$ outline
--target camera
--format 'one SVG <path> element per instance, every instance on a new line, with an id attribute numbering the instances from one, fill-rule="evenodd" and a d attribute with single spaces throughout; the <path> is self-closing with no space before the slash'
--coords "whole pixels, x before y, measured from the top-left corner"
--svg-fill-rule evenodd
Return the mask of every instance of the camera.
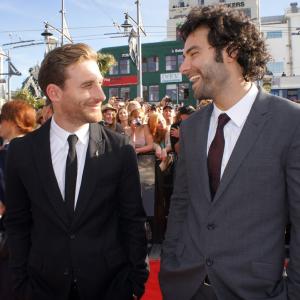
<path id="1" fill-rule="evenodd" d="M 142 124 L 140 119 L 138 118 L 132 120 L 132 124 L 133 124 L 137 126 L 141 126 Z"/>

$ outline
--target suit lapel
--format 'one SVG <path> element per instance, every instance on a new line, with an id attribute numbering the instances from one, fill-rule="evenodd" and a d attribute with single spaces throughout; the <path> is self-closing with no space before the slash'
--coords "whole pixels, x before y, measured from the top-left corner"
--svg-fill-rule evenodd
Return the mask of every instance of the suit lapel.
<path id="1" fill-rule="evenodd" d="M 68 227 L 68 218 L 62 196 L 56 179 L 52 163 L 50 145 L 50 126 L 51 122 L 49 119 L 42 127 L 36 131 L 36 139 L 33 139 L 33 143 L 34 159 L 37 167 L 38 173 L 38 178 L 40 178 L 41 182 L 46 193 L 49 199 L 51 204 L 56 212 L 56 214 L 64 225 Z"/>
<path id="2" fill-rule="evenodd" d="M 264 126 L 270 115 L 268 108 L 268 103 L 267 95 L 260 91 L 251 109 L 240 135 L 234 148 L 230 158 L 225 169 L 219 186 L 214 199 L 213 203 L 216 203 L 231 181 L 237 172 L 239 167 L 255 143 Z"/>
<path id="3" fill-rule="evenodd" d="M 191 148 L 186 150 L 191 153 L 191 157 L 194 157 L 193 164 L 192 166 L 194 170 L 193 174 L 194 178 L 198 178 L 203 182 L 199 185 L 207 198 L 208 201 L 211 201 L 211 197 L 209 185 L 209 181 L 207 167 L 207 144 L 208 132 L 211 114 L 213 109 L 213 105 L 211 104 L 205 107 L 201 113 L 205 115 L 197 118 L 196 123 L 197 121 L 196 127 L 195 125 L 196 134 L 191 136 L 192 139 L 191 144 Z"/>
<path id="4" fill-rule="evenodd" d="M 73 226 L 75 222 L 77 223 L 88 203 L 88 201 L 94 191 L 97 180 L 97 174 L 99 171 L 99 165 L 100 164 L 96 163 L 99 159 L 105 152 L 105 141 L 102 133 L 101 126 L 95 123 L 96 124 L 90 124 L 90 130 L 89 143 L 87 151 L 84 169 L 82 177 L 82 180 L 77 203 L 75 211 L 74 221 Z"/>

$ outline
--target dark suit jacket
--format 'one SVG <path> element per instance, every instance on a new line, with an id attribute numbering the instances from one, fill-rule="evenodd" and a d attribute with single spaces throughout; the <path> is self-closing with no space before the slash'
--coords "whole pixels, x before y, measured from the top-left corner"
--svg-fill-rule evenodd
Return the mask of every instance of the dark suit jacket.
<path id="1" fill-rule="evenodd" d="M 110 300 L 131 299 L 133 294 L 142 295 L 148 274 L 146 260 L 146 242 L 144 225 L 145 215 L 142 205 L 138 170 L 135 152 L 124 137 L 105 129 L 99 124 L 90 124 L 90 136 L 81 186 L 73 221 L 69 224 L 66 208 L 55 177 L 51 159 L 49 135 L 50 121 L 36 131 L 11 142 L 7 157 L 6 196 L 7 202 L 6 225 L 11 256 L 11 264 L 15 277 L 15 288 L 19 299 L 42 300 L 54 300 L 67 299 L 72 278 L 77 280 L 81 300 Z"/>
<path id="2" fill-rule="evenodd" d="M 250 300 L 257 299 L 300 300 L 300 106 L 283 99 L 265 94 L 260 91 L 255 101 L 223 174 L 221 181 L 213 202 L 211 200 L 207 167 L 207 140 L 210 117 L 213 109 L 211 105 L 195 113 L 181 124 L 180 151 L 176 174 L 175 189 L 172 199 L 165 242 L 163 248 L 160 276 L 160 281 L 165 300 L 190 300 L 202 284 L 207 273 L 219 300 Z M 286 279 L 282 277 L 285 254 L 285 228 L 290 219 L 292 226 L 290 249 L 290 260 Z"/>

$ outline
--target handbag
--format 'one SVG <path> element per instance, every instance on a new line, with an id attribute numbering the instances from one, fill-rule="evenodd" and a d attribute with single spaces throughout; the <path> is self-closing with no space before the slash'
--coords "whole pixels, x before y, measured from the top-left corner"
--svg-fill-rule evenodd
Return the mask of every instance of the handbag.
<path id="1" fill-rule="evenodd" d="M 175 161 L 174 153 L 168 153 L 168 154 L 165 160 L 161 161 L 160 165 L 159 163 L 159 168 L 161 171 L 162 175 L 166 176 L 170 175 L 173 171 L 173 169 Z"/>

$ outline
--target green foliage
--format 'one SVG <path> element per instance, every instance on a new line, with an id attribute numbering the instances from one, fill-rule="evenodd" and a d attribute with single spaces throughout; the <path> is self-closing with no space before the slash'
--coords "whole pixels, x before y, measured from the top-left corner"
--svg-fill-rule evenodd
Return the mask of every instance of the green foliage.
<path id="1" fill-rule="evenodd" d="M 26 101 L 31 105 L 37 110 L 39 109 L 45 105 L 45 100 L 41 98 L 34 97 L 30 92 L 28 89 L 20 89 L 13 95 L 12 99 L 18 99 Z"/>
<path id="2" fill-rule="evenodd" d="M 98 52 L 98 65 L 101 72 L 104 75 L 108 72 L 110 68 L 116 64 L 116 61 L 113 55 L 109 54 L 103 53 Z"/>

